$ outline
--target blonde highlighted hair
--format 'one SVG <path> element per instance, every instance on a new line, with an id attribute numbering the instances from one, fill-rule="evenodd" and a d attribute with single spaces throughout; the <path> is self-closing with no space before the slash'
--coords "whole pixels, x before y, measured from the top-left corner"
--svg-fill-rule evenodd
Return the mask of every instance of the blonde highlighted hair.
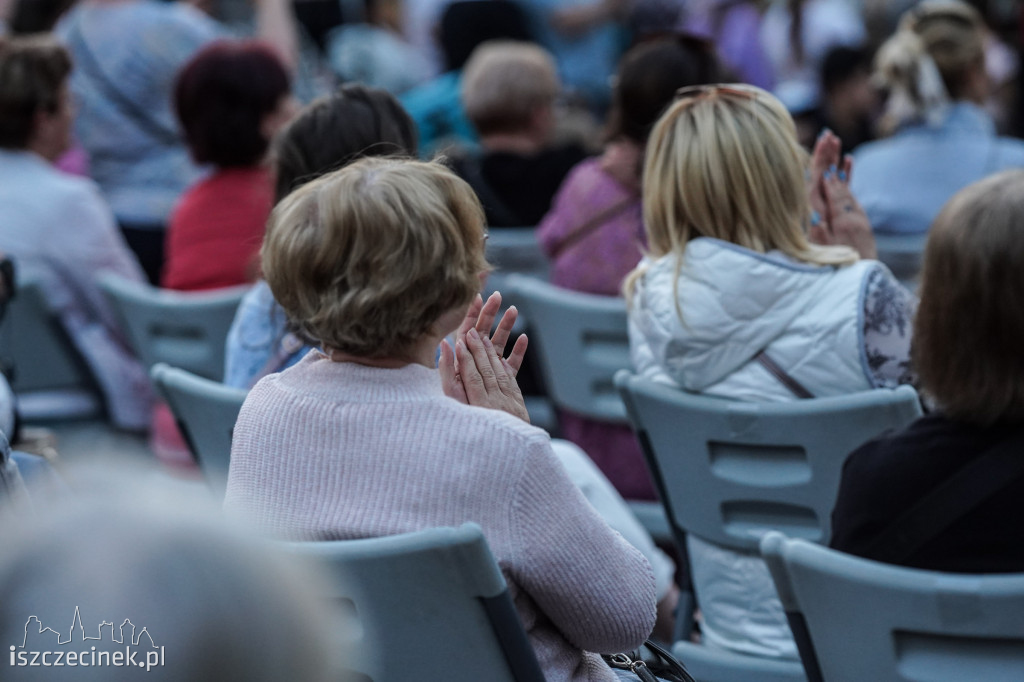
<path id="1" fill-rule="evenodd" d="M 805 231 L 811 214 L 805 186 L 808 156 L 797 141 L 793 120 L 783 105 L 768 92 L 749 85 L 720 85 L 685 89 L 655 125 L 647 145 L 643 179 L 643 214 L 648 243 L 648 255 L 653 258 L 675 254 L 677 275 L 689 240 L 699 237 L 713 237 L 761 253 L 777 250 L 799 261 L 820 265 L 844 265 L 857 261 L 857 253 L 846 247 L 816 245 L 809 242 Z M 626 299 L 631 298 L 634 285 L 644 272 L 640 267 L 626 281 Z"/>
<path id="2" fill-rule="evenodd" d="M 889 135 L 902 125 L 914 122 L 940 123 L 943 112 L 950 101 L 965 98 L 972 71 L 984 67 L 985 53 L 985 25 L 982 16 L 972 6 L 958 0 L 928 0 L 907 11 L 901 18 L 898 30 L 879 49 L 875 62 L 875 82 L 890 93 L 879 129 Z"/>
<path id="3" fill-rule="evenodd" d="M 445 312 L 470 302 L 480 287 L 479 275 L 489 268 L 484 256 L 484 214 L 471 187 L 439 163 L 367 157 L 300 187 L 278 204 L 271 215 L 261 253 L 263 273 L 275 297 L 301 331 L 326 347 L 361 357 L 389 357 L 405 351 L 427 334 Z"/>

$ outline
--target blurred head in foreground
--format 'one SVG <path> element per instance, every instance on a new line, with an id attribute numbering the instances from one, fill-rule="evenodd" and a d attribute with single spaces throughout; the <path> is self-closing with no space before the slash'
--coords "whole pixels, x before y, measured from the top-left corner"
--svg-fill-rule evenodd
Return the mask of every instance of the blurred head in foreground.
<path id="1" fill-rule="evenodd" d="M 270 546 L 224 524 L 217 506 L 156 482 L 156 473 L 118 463 L 117 468 L 93 469 L 69 476 L 75 491 L 50 500 L 34 500 L 35 514 L 5 525 L 4 542 L 0 548 L 0 639 L 4 679 L 100 681 L 136 679 L 198 682 L 228 680 L 264 681 L 337 679 L 330 644 L 332 630 L 321 598 L 321 576 L 295 565 Z"/>

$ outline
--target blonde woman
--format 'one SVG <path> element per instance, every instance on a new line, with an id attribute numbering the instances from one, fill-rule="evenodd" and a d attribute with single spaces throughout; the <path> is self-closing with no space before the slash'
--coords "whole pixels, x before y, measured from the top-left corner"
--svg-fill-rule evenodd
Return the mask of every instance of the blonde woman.
<path id="1" fill-rule="evenodd" d="M 978 11 L 960 0 L 935 0 L 923 2 L 903 15 L 898 31 L 881 48 L 876 59 L 876 80 L 889 93 L 882 123 L 883 132 L 892 136 L 857 149 L 858 173 L 852 187 L 878 232 L 926 233 L 944 203 L 962 188 L 986 176 L 1008 168 L 1024 166 L 1024 142 L 998 137 L 991 117 L 983 108 L 992 90 L 986 70 L 987 29 Z"/>
<path id="2" fill-rule="evenodd" d="M 838 140 L 828 134 L 818 142 L 813 163 L 799 146 L 792 119 L 777 98 L 753 86 L 725 85 L 684 89 L 655 126 L 647 147 L 643 181 L 644 219 L 649 251 L 627 281 L 633 363 L 639 374 L 695 392 L 732 399 L 770 402 L 834 395 L 909 382 L 910 321 L 914 302 L 883 265 L 860 257 L 874 253 L 870 229 L 847 184 L 852 169 L 848 159 L 838 163 Z M 694 586 L 704 619 L 703 630 L 706 643 L 753 655 L 793 657 L 797 654 L 768 573 L 759 558 L 724 551 L 691 537 L 689 545 Z"/>

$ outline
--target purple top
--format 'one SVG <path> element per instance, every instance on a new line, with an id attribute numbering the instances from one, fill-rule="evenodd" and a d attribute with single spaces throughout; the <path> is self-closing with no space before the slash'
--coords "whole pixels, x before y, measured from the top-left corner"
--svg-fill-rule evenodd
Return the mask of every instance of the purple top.
<path id="1" fill-rule="evenodd" d="M 762 18 L 762 13 L 755 2 L 710 2 L 705 4 L 704 11 L 691 11 L 681 29 L 714 40 L 718 53 L 722 60 L 737 76 L 741 81 L 755 85 L 770 91 L 774 88 L 776 79 L 772 66 L 759 37 Z"/>
<path id="2" fill-rule="evenodd" d="M 559 287 L 601 295 L 619 296 L 623 279 L 639 263 L 642 248 L 646 243 L 642 222 L 641 199 L 636 191 L 623 185 L 602 168 L 602 158 L 593 158 L 579 163 L 569 174 L 556 196 L 551 209 L 539 225 L 537 234 L 545 253 L 552 259 L 551 282 Z M 573 242 L 570 237 L 596 217 L 616 207 L 622 207 L 583 237 Z"/>
<path id="3" fill-rule="evenodd" d="M 559 190 L 551 209 L 540 224 L 537 233 L 543 249 L 552 261 L 551 282 L 560 287 L 598 295 L 619 296 L 623 280 L 641 259 L 641 248 L 646 245 L 639 192 L 616 179 L 606 168 L 613 165 L 624 172 L 639 161 L 638 149 L 632 153 L 621 146 L 611 145 L 602 157 L 585 160 L 574 167 Z M 593 420 L 560 410 L 559 420 L 563 435 L 584 450 L 626 499 L 655 499 L 654 487 L 644 464 L 640 448 L 630 427 Z M 572 236 L 604 213 L 604 218 L 583 237 L 577 240 Z"/>

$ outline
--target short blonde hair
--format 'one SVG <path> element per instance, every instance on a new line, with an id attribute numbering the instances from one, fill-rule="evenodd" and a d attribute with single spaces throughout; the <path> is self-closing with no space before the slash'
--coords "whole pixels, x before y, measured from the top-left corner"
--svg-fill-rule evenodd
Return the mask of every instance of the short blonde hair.
<path id="1" fill-rule="evenodd" d="M 466 115 L 481 134 L 518 132 L 528 127 L 534 111 L 539 107 L 551 104 L 560 91 L 560 85 L 552 57 L 546 50 L 532 43 L 509 41 L 492 41 L 483 44 L 474 51 L 463 71 L 461 96 Z"/>
<path id="2" fill-rule="evenodd" d="M 931 227 L 925 251 L 919 305 L 915 320 L 913 359 L 924 389 L 950 418 L 988 426 L 998 421 L 1024 423 L 1024 356 L 1019 349 L 1024 333 L 1024 309 L 1017 303 L 1024 298 L 1024 242 L 1019 233 L 1024 217 L 1024 170 L 1010 170 L 985 178 L 960 191 L 946 204 Z"/>
<path id="3" fill-rule="evenodd" d="M 320 342 L 324 347 L 363 357 L 385 357 L 405 350 L 428 333 L 444 313 L 471 300 L 480 288 L 479 275 L 489 267 L 484 257 L 484 215 L 478 199 L 466 183 L 439 163 L 367 157 L 304 185 L 280 202 L 271 214 L 261 253 L 263 272 L 274 295 L 301 332 Z"/>
<path id="4" fill-rule="evenodd" d="M 656 124 L 648 141 L 643 177 L 643 214 L 650 256 L 656 258 L 671 254 L 678 256 L 677 269 L 682 267 L 682 259 L 688 242 L 697 237 L 713 237 L 762 253 L 776 249 L 799 261 L 822 265 L 844 265 L 857 261 L 857 254 L 847 247 L 821 246 L 810 243 L 805 232 L 811 214 L 804 181 L 809 157 L 797 141 L 793 120 L 783 105 L 770 93 L 749 85 L 720 85 L 694 88 L 669 107 Z M 627 281 L 627 297 L 642 271 L 638 270 Z"/>

